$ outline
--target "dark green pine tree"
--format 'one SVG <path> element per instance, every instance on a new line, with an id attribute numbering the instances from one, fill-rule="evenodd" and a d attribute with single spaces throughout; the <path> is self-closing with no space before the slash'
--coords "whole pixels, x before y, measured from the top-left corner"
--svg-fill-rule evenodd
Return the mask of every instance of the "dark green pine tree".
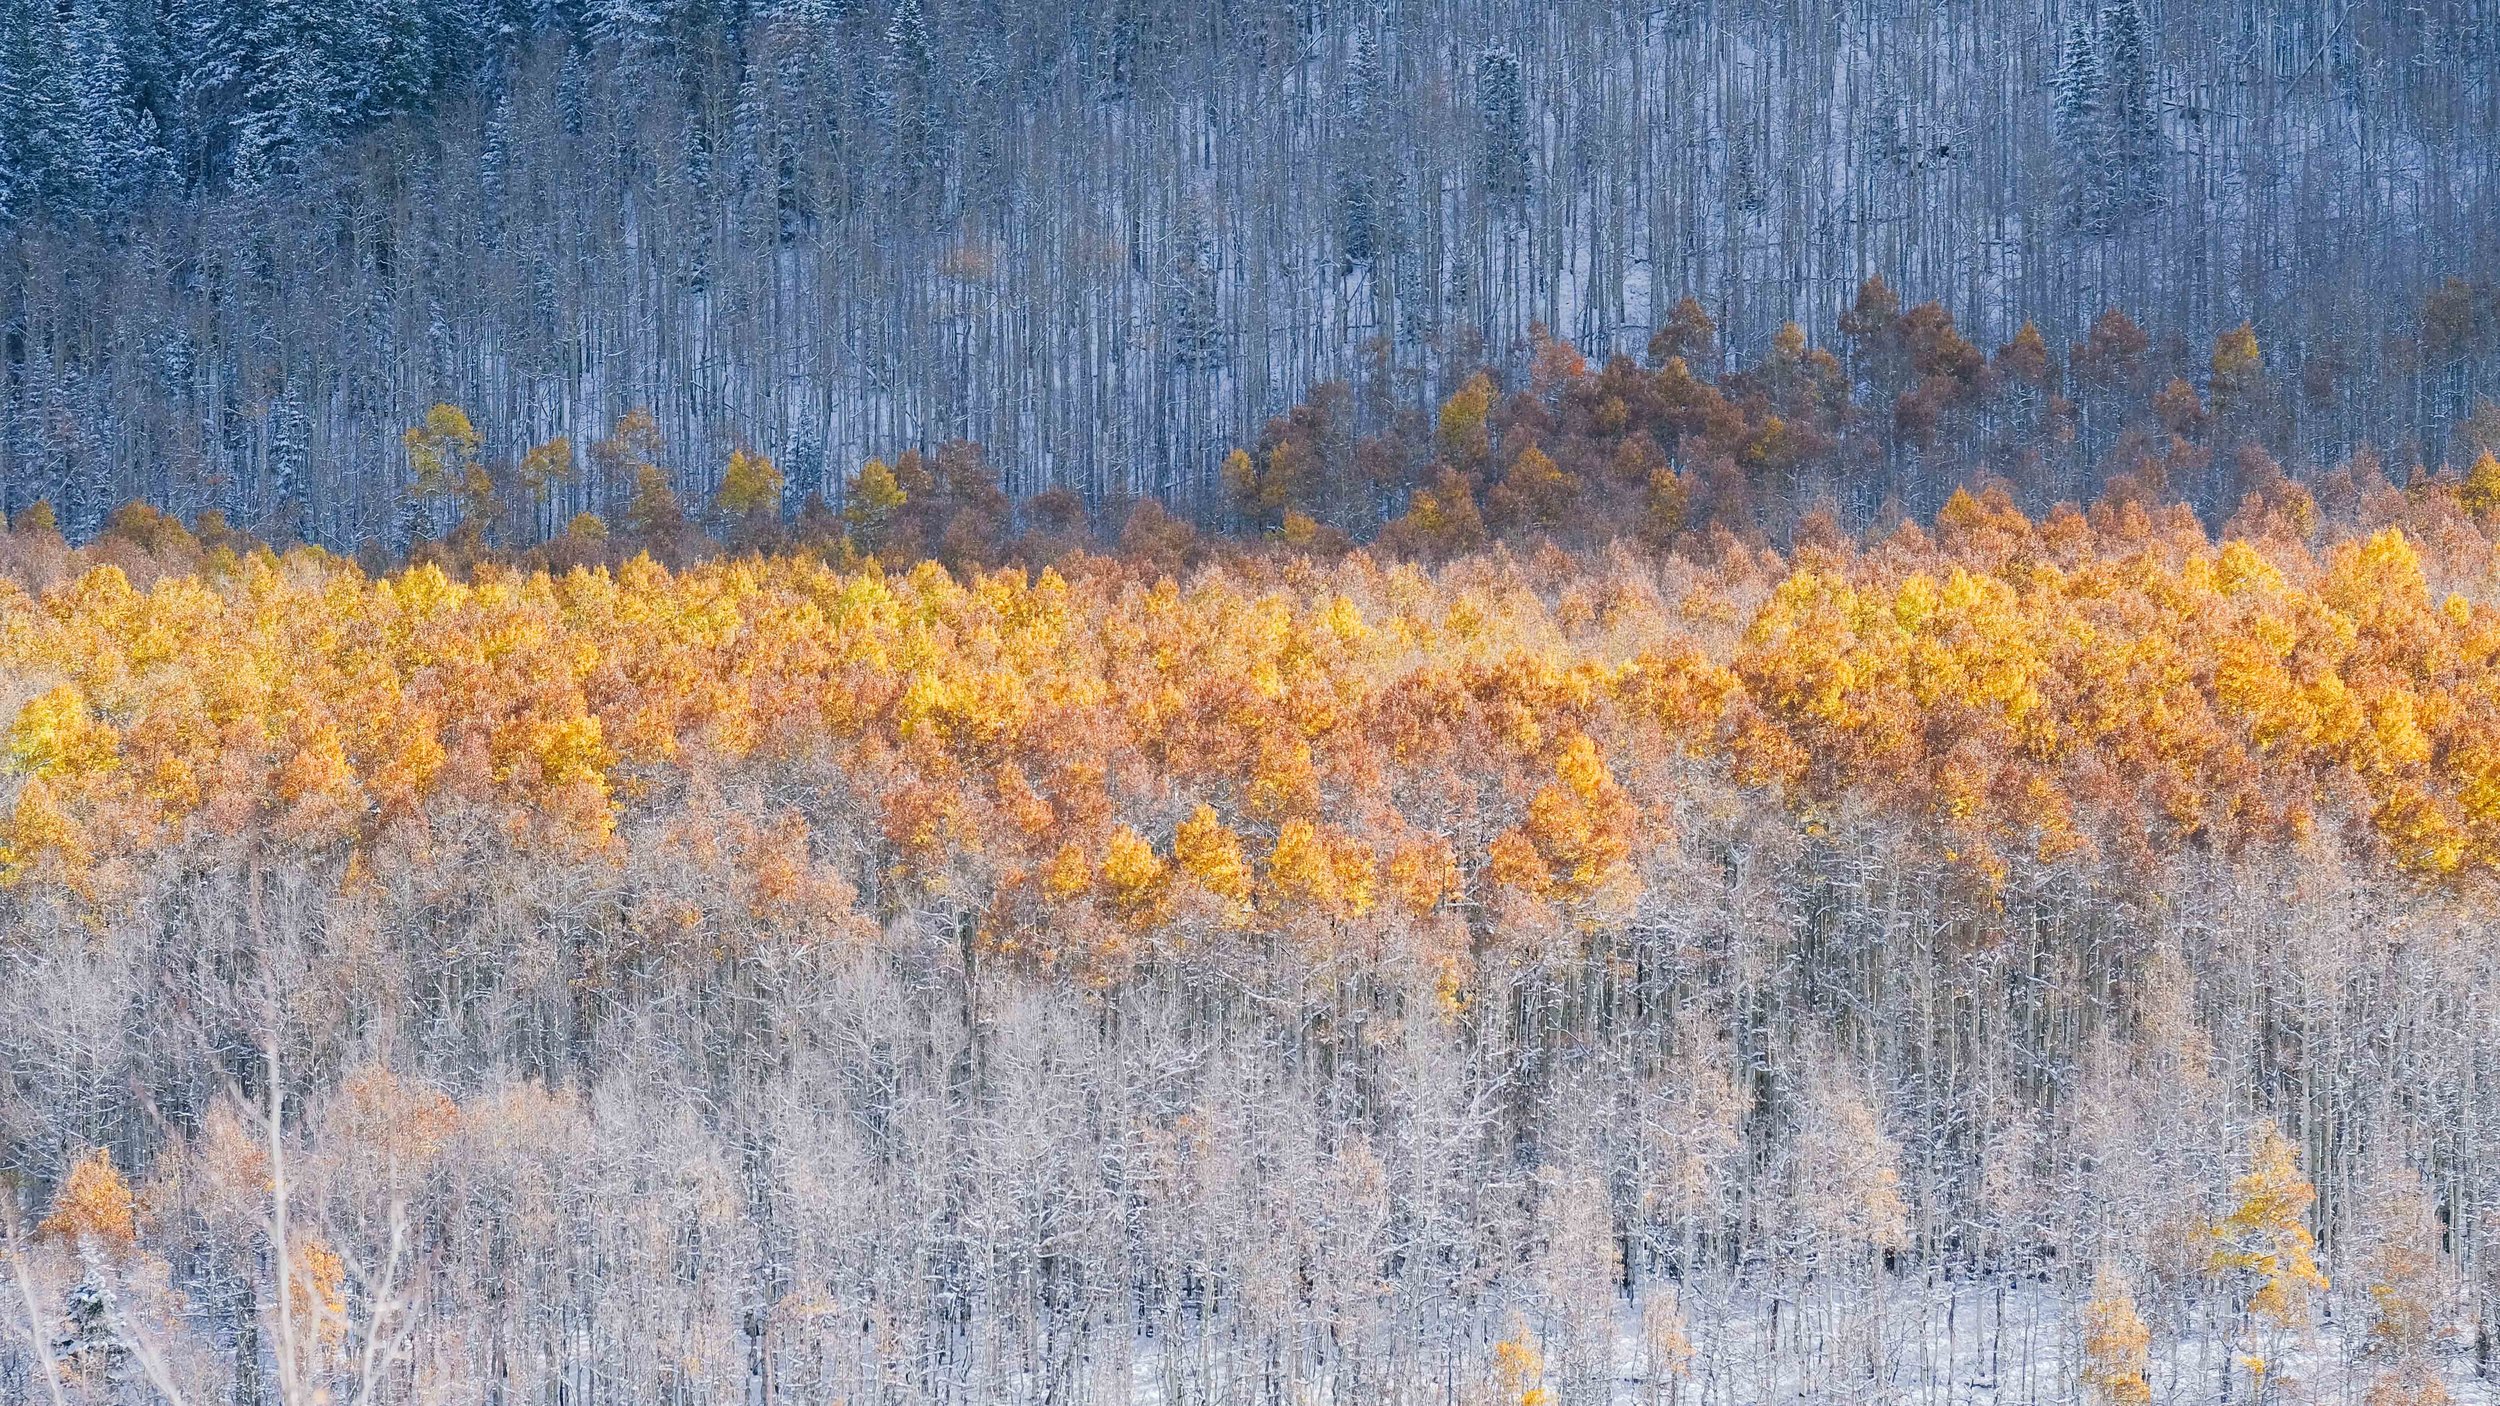
<path id="1" fill-rule="evenodd" d="M 1525 201 L 1530 189 L 1531 167 L 1528 126 L 1521 62 L 1517 53 L 1504 47 L 1483 50 L 1477 64 L 1480 145 L 1479 170 L 1483 193 L 1496 206 L 1514 207 Z"/>
<path id="2" fill-rule="evenodd" d="M 2106 155 L 2112 218 L 2122 222 L 2157 207 L 2162 202 L 2162 132 L 2150 27 L 2137 0 L 2115 0 L 2100 15 L 2106 47 L 2105 94 Z"/>
<path id="3" fill-rule="evenodd" d="M 889 193 L 906 205 L 934 197 L 940 185 L 942 124 L 937 53 L 919 0 L 899 0 L 885 33 L 885 58 L 880 103 L 887 144 Z"/>
<path id="4" fill-rule="evenodd" d="M 2054 134 L 2057 147 L 2061 200 L 2067 220 L 2076 229 L 2095 232 L 2106 228 L 2109 216 L 2108 183 L 2103 157 L 2105 77 L 2093 32 L 2080 17 L 2069 28 L 2056 77 Z"/>
<path id="5" fill-rule="evenodd" d="M 1344 156 L 1338 179 L 1339 236 L 1343 272 L 1371 262 L 1380 242 L 1379 182 L 1375 170 L 1381 135 L 1373 94 L 1378 81 L 1378 54 L 1374 39 L 1368 33 L 1357 38 L 1344 74 L 1341 103 L 1344 116 L 1343 143 Z"/>

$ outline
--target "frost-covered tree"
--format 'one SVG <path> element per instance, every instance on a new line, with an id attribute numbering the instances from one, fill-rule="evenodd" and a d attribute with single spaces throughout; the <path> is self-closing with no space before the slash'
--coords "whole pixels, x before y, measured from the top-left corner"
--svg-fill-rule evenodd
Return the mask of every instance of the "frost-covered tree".
<path id="1" fill-rule="evenodd" d="M 884 49 L 878 97 L 887 150 L 889 196 L 896 204 L 891 213 L 905 220 L 933 212 L 914 208 L 937 193 L 942 176 L 944 115 L 940 60 L 920 0 L 899 0 L 884 31 Z"/>
<path id="2" fill-rule="evenodd" d="M 2139 0 L 2118 0 L 2103 10 L 2100 20 L 2106 51 L 2103 115 L 2106 133 L 2103 157 L 2108 170 L 2110 214 L 2123 221 L 2156 207 L 2163 199 L 2162 124 L 2153 39 Z"/>
<path id="3" fill-rule="evenodd" d="M 1497 47 L 1479 53 L 1476 63 L 1480 187 L 1488 200 L 1498 206 L 1514 205 L 1527 197 L 1531 179 L 1530 131 L 1520 55 L 1513 49 Z"/>
<path id="4" fill-rule="evenodd" d="M 2106 225 L 2109 205 L 2103 136 L 2105 131 L 2105 79 L 2094 34 L 2080 17 L 2069 26 L 2056 75 L 2055 133 L 2061 193 L 2066 217 L 2077 229 L 2096 230 Z"/>

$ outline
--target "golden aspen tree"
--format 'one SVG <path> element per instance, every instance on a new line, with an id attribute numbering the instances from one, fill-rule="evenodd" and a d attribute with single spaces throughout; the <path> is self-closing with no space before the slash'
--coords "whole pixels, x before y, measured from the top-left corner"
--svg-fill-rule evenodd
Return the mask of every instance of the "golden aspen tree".
<path id="1" fill-rule="evenodd" d="M 846 484 L 842 516 L 858 549 L 871 554 L 885 547 L 889 525 L 910 500 L 893 469 L 881 459 L 870 458 Z"/>
<path id="2" fill-rule="evenodd" d="M 1675 1406 L 1691 1373 L 1695 1349 L 1689 1334 L 1689 1326 L 1674 1294 L 1654 1291 L 1643 1306 L 1641 1322 L 1641 1359 L 1650 1401 Z"/>
<path id="3" fill-rule="evenodd" d="M 409 428 L 401 437 L 413 477 L 413 490 L 419 497 L 438 497 L 461 491 L 479 462 L 484 438 L 461 408 L 449 403 L 437 403 L 426 412 L 419 424 Z"/>
<path id="4" fill-rule="evenodd" d="M 1415 492 L 1405 513 L 1389 526 L 1384 537 L 1393 546 L 1425 556 L 1446 557 L 1475 548 L 1484 542 L 1487 529 L 1471 483 L 1459 472 L 1444 465 L 1430 486 Z"/>
<path id="5" fill-rule="evenodd" d="M 133 1191 L 105 1148 L 97 1148 L 73 1166 L 57 1191 L 49 1214 L 38 1224 L 37 1233 L 79 1245 L 96 1245 L 109 1251 L 131 1248 L 137 1240 L 136 1207 Z"/>
<path id="6" fill-rule="evenodd" d="M 1125 824 L 1116 828 L 1107 843 L 1100 873 L 1101 888 L 1113 913 L 1127 923 L 1142 927 L 1155 925 L 1167 914 L 1168 864 L 1136 830 Z"/>
<path id="7" fill-rule="evenodd" d="M 1552 1393 L 1544 1387 L 1545 1361 L 1540 1345 L 1524 1323 L 1515 1323 L 1511 1333 L 1495 1343 L 1492 1352 L 1492 1367 L 1499 1398 L 1504 1406 L 1551 1406 Z"/>
<path id="8" fill-rule="evenodd" d="M 1687 294 L 1678 301 L 1653 335 L 1646 349 L 1650 365 L 1662 368 L 1669 360 L 1680 359 L 1694 363 L 1706 363 L 1715 359 L 1717 348 L 1717 325 L 1696 297 Z"/>
<path id="9" fill-rule="evenodd" d="M 1261 486 L 1255 463 L 1247 450 L 1236 447 L 1226 455 L 1219 469 L 1219 480 L 1238 507 L 1246 511 L 1260 507 Z"/>
<path id="10" fill-rule="evenodd" d="M 1666 546 L 1687 525 L 1692 495 L 1684 477 L 1671 468 L 1662 464 L 1648 473 L 1645 480 L 1635 535 L 1644 543 L 1654 548 Z"/>
<path id="11" fill-rule="evenodd" d="M 2263 390 L 2265 371 L 2262 354 L 2251 324 L 2245 322 L 2216 336 L 2210 359 L 2211 391 L 2216 415 L 2226 416 L 2248 409 Z"/>
<path id="12" fill-rule="evenodd" d="M 120 762 L 120 733 L 96 717 L 86 696 L 74 685 L 64 683 L 27 702 L 9 728 L 10 768 L 22 774 L 39 777 L 58 775 L 77 776 L 110 769 Z"/>
<path id="13" fill-rule="evenodd" d="M 1087 894 L 1094 886 L 1094 866 L 1084 847 L 1072 841 L 1063 844 L 1043 867 L 1042 880 L 1044 891 L 1052 898 L 1063 901 L 1073 900 Z"/>
<path id="14" fill-rule="evenodd" d="M 1497 392 L 1489 375 L 1479 372 L 1452 394 L 1440 408 L 1436 422 L 1436 446 L 1443 461 L 1463 473 L 1479 469 L 1491 455 L 1488 420 Z"/>
<path id="15" fill-rule="evenodd" d="M 685 527 L 685 511 L 666 472 L 657 465 L 646 463 L 636 467 L 624 519 L 628 531 L 641 541 L 666 543 Z"/>
<path id="16" fill-rule="evenodd" d="M 2104 1406 L 2148 1406 L 2151 1394 L 2148 1374 L 2150 1335 L 2125 1284 L 2105 1265 L 2096 1276 L 2094 1295 L 2083 1310 L 2082 1382 L 2092 1399 Z"/>
<path id="17" fill-rule="evenodd" d="M 731 518 L 747 518 L 778 511 L 784 486 L 783 474 L 769 457 L 741 448 L 733 450 L 715 497 L 715 506 L 720 513 Z"/>
<path id="18" fill-rule="evenodd" d="M 1531 445 L 1516 457 L 1488 497 L 1498 517 L 1510 524 L 1554 528 L 1563 524 L 1581 490 L 1577 480 L 1560 469 L 1541 449 Z"/>
<path id="19" fill-rule="evenodd" d="M 1233 906 L 1236 914 L 1246 917 L 1253 890 L 1253 878 L 1238 835 L 1225 826 L 1213 808 L 1201 802 L 1182 822 L 1175 833 L 1174 858 L 1181 871 L 1209 894 Z"/>
<path id="20" fill-rule="evenodd" d="M 311 1341 L 333 1354 L 344 1345 L 347 1331 L 346 1266 L 338 1254 L 318 1237 L 307 1236 L 291 1248 L 293 1275 L 287 1287 L 291 1310 L 298 1320 L 311 1326 Z"/>
<path id="21" fill-rule="evenodd" d="M 1533 892 L 1573 899 L 1589 897 L 1617 878 L 1630 853 L 1638 817 L 1591 738 L 1577 732 L 1563 743 L 1554 765 L 1555 782 L 1540 789 L 1531 800 L 1523 824 L 1495 842 L 1495 880 Z"/>
<path id="22" fill-rule="evenodd" d="M 525 451 L 516 468 L 516 477 L 525 490 L 531 494 L 534 502 L 542 502 L 557 485 L 571 482 L 576 475 L 572 440 L 564 436 L 556 436 Z"/>
<path id="23" fill-rule="evenodd" d="M 1460 878 L 1451 844 L 1439 836 L 1429 836 L 1396 845 L 1386 865 L 1386 877 L 1391 891 L 1413 916 L 1428 916 L 1459 888 Z"/>
<path id="24" fill-rule="evenodd" d="M 2262 1125 L 2250 1152 L 2249 1170 L 2231 1184 L 2236 1206 L 2206 1230 L 2206 1271 L 2229 1287 L 2259 1332 L 2239 1361 L 2260 1393 L 2283 1386 L 2284 1375 L 2267 1350 L 2270 1341 L 2308 1326 L 2310 1295 L 2328 1290 L 2330 1283 L 2315 1261 L 2315 1240 L 2305 1221 L 2316 1191 L 2300 1168 L 2297 1149 L 2272 1123 Z"/>
<path id="25" fill-rule="evenodd" d="M 2488 524 L 2500 515 L 2500 456 L 2485 448 L 2474 460 L 2458 486 L 2459 504 L 2472 516 Z"/>

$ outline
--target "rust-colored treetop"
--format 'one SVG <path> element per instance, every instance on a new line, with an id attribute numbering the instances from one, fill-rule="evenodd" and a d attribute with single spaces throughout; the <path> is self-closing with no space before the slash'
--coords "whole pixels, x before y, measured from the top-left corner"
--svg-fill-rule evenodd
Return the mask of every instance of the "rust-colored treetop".
<path id="1" fill-rule="evenodd" d="M 2407 520 L 2308 542 L 2310 514 L 2276 514 L 2264 539 L 2211 542 L 2187 513 L 2122 504 L 2030 521 L 2000 492 L 1957 496 L 1930 530 L 1908 525 L 1870 546 L 1807 529 L 1791 560 L 1723 538 L 1711 559 L 1494 553 L 1427 568 L 1369 558 L 1246 557 L 1175 580 L 1089 557 L 1061 572 L 841 569 L 804 557 L 451 578 L 431 565 L 376 579 L 321 553 L 251 554 L 139 588 L 112 565 L 0 598 L 0 668 L 12 685 L 4 875 L 16 895 L 110 896 L 152 852 L 191 842 L 331 857 L 344 864 L 458 821 L 594 858 L 700 774 L 835 777 L 879 808 L 867 844 L 879 902 L 953 904 L 1005 948 L 1121 947 L 1170 930 L 1329 929 L 1377 913 L 1426 920 L 1522 902 L 1594 922 L 1639 892 L 1642 865 L 1695 795 L 1755 791 L 1813 828 L 1871 812 L 1907 820 L 1949 859 L 1992 881 L 2014 857 L 2153 854 L 2186 843 L 2351 844 L 2434 882 L 2471 882 L 2500 865 L 2500 610 L 2488 603 L 2493 548 L 2446 488 L 2413 499 Z"/>

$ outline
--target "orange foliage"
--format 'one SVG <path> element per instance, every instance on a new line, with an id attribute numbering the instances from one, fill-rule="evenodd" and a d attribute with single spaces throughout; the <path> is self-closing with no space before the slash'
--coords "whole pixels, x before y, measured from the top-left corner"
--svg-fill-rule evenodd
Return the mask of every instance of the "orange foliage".
<path id="1" fill-rule="evenodd" d="M 1680 559 L 1463 556 L 1434 571 L 1372 559 L 1249 559 L 1174 582 L 1093 558 L 1038 575 L 774 558 L 454 578 L 429 565 L 377 580 L 320 552 L 258 553 L 139 588 L 108 565 L 35 595 L 0 586 L 0 669 L 13 681 L 0 878 L 20 894 L 49 885 L 102 902 L 135 860 L 197 838 L 359 857 L 457 817 L 486 817 L 516 842 L 601 857 L 692 774 L 816 765 L 857 779 L 876 811 L 854 879 L 896 906 L 922 894 L 964 904 L 1003 948 L 1073 904 L 1135 934 L 1184 922 L 1228 930 L 1320 918 L 1435 924 L 1513 889 L 1556 903 L 1638 893 L 1639 858 L 1666 841 L 1681 788 L 1754 788 L 1810 825 L 1848 805 L 1889 811 L 1993 879 L 2011 856 L 2133 855 L 2184 842 L 2348 842 L 2438 882 L 2480 882 L 2500 862 L 2500 611 L 2457 593 L 2488 593 L 2492 547 L 2450 492 L 2413 525 L 2314 548 L 2295 535 L 2215 545 L 2185 516 L 2128 502 L 2033 522 L 1994 490 L 1956 496 L 1934 526 L 1861 547 L 1822 524 L 1790 565 L 1727 540 L 1707 566 Z M 853 900 L 787 822 L 729 835 L 757 911 Z"/>
<path id="2" fill-rule="evenodd" d="M 72 1168 L 56 1195 L 50 1214 L 38 1225 L 41 1235 L 112 1248 L 128 1247 L 136 1242 L 136 1221 L 133 1195 L 129 1184 L 114 1165 L 108 1151 L 99 1147 Z"/>

